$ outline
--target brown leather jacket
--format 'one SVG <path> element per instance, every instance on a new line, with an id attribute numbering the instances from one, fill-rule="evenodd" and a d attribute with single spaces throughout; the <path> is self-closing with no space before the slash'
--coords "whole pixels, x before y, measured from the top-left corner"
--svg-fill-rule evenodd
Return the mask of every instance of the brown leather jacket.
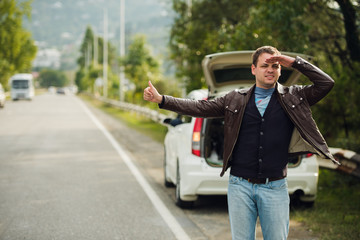
<path id="1" fill-rule="evenodd" d="M 309 78 L 313 83 L 313 85 L 300 86 L 298 85 L 287 87 L 277 83 L 276 88 L 279 101 L 283 108 L 288 114 L 295 126 L 289 147 L 289 154 L 299 154 L 309 152 L 316 153 L 325 158 L 330 159 L 335 163 L 339 164 L 331 154 L 325 141 L 312 117 L 310 107 L 322 99 L 332 88 L 334 84 L 334 80 L 320 69 L 301 58 L 297 57 L 292 67 L 296 69 Z M 161 108 L 169 110 L 185 115 L 189 115 L 195 117 L 211 118 L 224 117 L 224 152 L 223 156 L 224 162 L 220 176 L 223 176 L 225 172 L 231 165 L 231 156 L 237 140 L 245 108 L 255 87 L 255 85 L 247 89 L 234 90 L 223 96 L 212 100 L 193 100 L 176 98 L 169 96 L 164 96 L 163 101 L 160 105 Z"/>

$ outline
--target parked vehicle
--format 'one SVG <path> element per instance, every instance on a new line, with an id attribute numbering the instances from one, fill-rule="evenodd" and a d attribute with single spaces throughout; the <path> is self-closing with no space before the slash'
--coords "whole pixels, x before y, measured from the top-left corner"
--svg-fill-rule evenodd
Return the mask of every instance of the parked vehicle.
<path id="1" fill-rule="evenodd" d="M 167 119 L 163 122 L 168 124 L 168 130 L 164 142 L 165 150 L 164 167 L 165 187 L 176 185 L 176 204 L 181 207 L 191 207 L 200 195 L 226 195 L 229 175 L 229 169 L 223 177 L 219 177 L 223 163 L 223 137 L 224 118 L 208 119 L 178 116 L 176 121 L 172 119 Z M 202 63 L 205 79 L 209 87 L 208 91 L 200 90 L 193 91 L 187 96 L 191 99 L 212 99 L 223 95 L 234 89 L 249 87 L 255 83 L 255 78 L 251 73 L 251 59 L 252 51 L 237 51 L 212 54 L 205 57 Z M 315 201 L 318 181 L 318 164 L 315 155 L 304 155 L 289 159 L 288 170 L 288 187 L 290 195 L 310 205 Z M 283 68 L 279 82 L 287 86 L 295 83 L 301 74 L 293 69 Z M 288 53 L 283 53 L 290 56 L 299 55 L 304 58 L 308 57 L 299 54 Z"/>
<path id="2" fill-rule="evenodd" d="M 3 108 L 5 105 L 6 97 L 4 89 L 1 83 L 0 84 L 0 108 Z"/>
<path id="3" fill-rule="evenodd" d="M 21 74 L 17 74 L 11 77 L 10 81 L 11 89 L 11 99 L 14 100 L 23 99 L 32 100 L 35 94 L 34 87 L 33 78 L 32 74 L 22 73 Z"/>
<path id="4" fill-rule="evenodd" d="M 63 95 L 67 94 L 67 92 L 65 88 L 60 88 L 60 87 L 56 89 L 56 93 L 59 94 Z"/>

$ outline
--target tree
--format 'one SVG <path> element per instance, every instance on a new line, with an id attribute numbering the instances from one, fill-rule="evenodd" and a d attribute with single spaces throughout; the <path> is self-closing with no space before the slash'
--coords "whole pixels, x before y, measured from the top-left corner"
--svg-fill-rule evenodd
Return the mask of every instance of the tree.
<path id="1" fill-rule="evenodd" d="M 94 41 L 95 35 L 92 29 L 89 25 L 86 29 L 83 41 L 80 47 L 80 55 L 77 61 L 79 68 L 76 74 L 75 82 L 79 89 L 79 91 L 84 91 L 89 89 L 93 87 L 93 84 L 96 78 L 103 74 L 100 72 L 102 68 L 101 64 L 103 64 L 103 47 L 104 41 L 102 37 L 97 37 L 97 41 Z M 110 66 L 115 63 L 116 56 L 115 52 L 115 48 L 108 42 L 108 62 Z M 111 68 L 109 68 L 109 77 L 115 75 L 111 72 Z M 97 59 L 94 59 L 95 55 L 95 49 L 97 49 Z M 94 64 L 94 60 L 99 65 L 95 66 Z M 95 47 L 94 43 L 97 43 L 97 47 Z"/>
<path id="2" fill-rule="evenodd" d="M 39 82 L 41 87 L 43 87 L 47 88 L 51 86 L 60 87 L 64 87 L 68 82 L 68 80 L 64 72 L 58 71 L 56 70 L 44 69 L 40 71 L 39 78 Z"/>
<path id="3" fill-rule="evenodd" d="M 360 49 L 359 28 L 358 23 L 357 14 L 359 14 L 359 2 L 353 4 L 352 1 L 348 0 L 336 0 L 336 1 L 339 5 L 343 16 L 344 26 L 346 32 L 345 36 L 347 45 L 347 48 L 350 54 L 350 56 L 353 61 L 360 62 Z M 356 11 L 356 8 L 354 4 L 356 4 L 358 11 Z"/>
<path id="4" fill-rule="evenodd" d="M 6 86 L 7 82 L 11 75 L 17 72 L 27 72 L 31 70 L 31 64 L 36 54 L 37 49 L 31 37 L 31 34 L 24 29 L 22 25 L 22 20 L 24 16 L 30 18 L 31 8 L 31 0 L 20 2 L 13 0 L 1 0 L 0 3 L 0 74 L 0 82 Z"/>
<path id="5" fill-rule="evenodd" d="M 205 82 L 202 74 L 201 61 L 206 54 L 225 51 L 234 50 L 229 40 L 234 36 L 235 26 L 246 23 L 250 15 L 249 9 L 254 5 L 253 1 L 242 0 L 234 1 L 230 0 L 216 1 L 192 1 L 192 5 L 188 6 L 185 0 L 173 0 L 173 8 L 176 14 L 171 31 L 170 40 L 171 57 L 175 62 L 177 69 L 176 76 L 184 81 L 188 91 L 205 86 Z"/>
<path id="6" fill-rule="evenodd" d="M 77 61 L 78 64 L 80 68 L 82 68 L 89 67 L 85 65 L 87 64 L 91 64 L 92 60 L 93 62 L 95 52 L 94 51 L 94 34 L 92 28 L 89 26 L 87 26 L 84 37 L 83 41 L 80 48 L 80 53 L 81 53 Z M 100 52 L 102 56 L 102 46 L 103 42 L 101 40 L 101 45 L 100 49 L 98 46 L 98 55 Z"/>
<path id="7" fill-rule="evenodd" d="M 188 91 L 203 85 L 200 63 L 205 55 L 215 52 L 255 49 L 263 45 L 273 45 L 284 51 L 291 51 L 323 56 L 324 62 L 326 58 L 334 64 L 339 61 L 351 67 L 353 62 L 358 60 L 360 55 L 359 30 L 359 22 L 358 17 L 360 6 L 355 0 L 299 0 L 295 1 L 279 0 L 236 1 L 224 0 L 220 1 L 200 0 L 193 0 L 189 7 L 184 0 L 173 0 L 173 6 L 176 16 L 171 30 L 170 45 L 172 56 L 178 68 L 177 74 L 179 78 L 191 79 L 191 83 L 188 83 Z"/>
<path id="8" fill-rule="evenodd" d="M 347 148 L 356 151 L 360 151 L 360 140 L 358 136 L 360 133 L 360 98 L 359 94 L 360 88 L 360 64 L 357 57 L 352 56 L 360 49 L 359 40 L 359 23 L 358 16 L 360 8 L 355 1 L 348 0 L 340 1 L 322 0 L 324 1 L 315 1 L 307 7 L 306 16 L 303 20 L 311 27 L 309 33 L 309 47 L 307 53 L 316 57 L 315 60 L 318 65 L 335 79 L 335 87 L 326 98 L 313 108 L 314 116 L 330 145 Z M 348 14 L 349 8 L 357 12 L 357 13 Z M 347 26 L 349 21 L 351 21 L 351 27 Z M 351 20 L 347 19 L 350 14 Z"/>
<path id="9" fill-rule="evenodd" d="M 146 43 L 146 38 L 141 35 L 136 35 L 133 40 L 128 49 L 128 53 L 124 61 L 125 65 L 125 72 L 127 76 L 135 85 L 135 89 L 133 94 L 131 94 L 133 102 L 137 102 L 142 101 L 142 96 L 143 90 L 147 85 L 148 80 L 155 82 L 160 80 L 160 76 L 159 63 L 156 59 L 151 56 L 150 51 Z"/>
<path id="10" fill-rule="evenodd" d="M 360 111 L 360 96 L 359 92 L 360 76 L 359 50 L 360 46 L 359 36 L 360 22 L 358 18 L 360 12 L 359 1 L 351 0 L 299 0 L 295 1 L 279 0 L 234 1 L 226 0 L 217 1 L 205 0 L 193 0 L 189 7 L 184 0 L 173 0 L 173 6 L 176 16 L 171 31 L 170 46 L 173 58 L 177 66 L 177 77 L 186 83 L 188 91 L 197 88 L 204 86 L 203 76 L 201 68 L 201 61 L 205 55 L 215 52 L 238 50 L 251 50 L 263 45 L 272 45 L 283 51 L 288 51 L 304 53 L 315 57 L 313 61 L 335 79 L 336 83 L 330 95 L 314 107 L 314 116 L 331 144 L 360 151 L 359 127 Z M 352 147 L 346 143 L 352 143 Z M 192 80 L 186 82 L 187 78 Z"/>
<path id="11" fill-rule="evenodd" d="M 162 79 L 162 75 L 160 71 L 160 64 L 158 60 L 151 56 L 149 47 L 146 42 L 146 38 L 142 35 L 138 35 L 133 38 L 133 42 L 128 48 L 128 53 L 123 59 L 119 59 L 113 46 L 108 41 L 108 98 L 119 98 L 119 66 L 124 65 L 125 67 L 125 73 L 127 77 L 131 82 L 129 85 L 133 84 L 136 89 L 130 89 L 126 95 L 126 100 L 136 103 L 144 103 L 142 96 L 143 89 L 147 86 L 147 81 L 150 80 L 157 82 L 157 86 L 160 91 L 166 89 L 166 86 L 169 86 L 173 83 L 165 83 Z M 94 41 L 95 36 L 90 26 L 88 26 L 85 32 L 83 41 L 80 48 L 80 56 L 78 59 L 78 63 L 79 69 L 76 74 L 75 82 L 80 91 L 90 91 L 100 95 L 104 89 L 100 87 L 95 88 L 95 80 L 102 77 L 103 66 L 101 65 L 103 62 L 103 46 L 104 42 L 102 38 L 98 37 L 98 62 L 98 66 L 94 65 Z M 177 92 L 173 91 L 174 95 L 178 94 Z"/>

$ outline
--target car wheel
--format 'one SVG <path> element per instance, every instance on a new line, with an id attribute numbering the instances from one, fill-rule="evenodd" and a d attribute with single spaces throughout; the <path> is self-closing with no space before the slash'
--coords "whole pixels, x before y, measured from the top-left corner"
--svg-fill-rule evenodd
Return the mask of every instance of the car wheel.
<path id="1" fill-rule="evenodd" d="M 195 201 L 183 201 L 181 198 L 181 194 L 180 173 L 179 164 L 177 164 L 176 184 L 176 205 L 180 207 L 181 208 L 191 208 L 193 206 L 194 202 Z"/>
<path id="2" fill-rule="evenodd" d="M 164 183 L 165 187 L 174 187 L 174 184 L 172 182 L 168 181 L 169 177 L 168 179 L 166 168 L 167 164 L 166 151 L 166 149 L 164 149 L 164 163 L 163 167 L 164 171 Z"/>
<path id="3" fill-rule="evenodd" d="M 301 198 L 302 194 L 303 196 L 303 192 L 299 191 L 297 191 L 290 197 L 290 201 L 291 207 L 298 208 L 311 208 L 314 206 L 314 202 L 316 201 L 302 201 Z"/>
<path id="4" fill-rule="evenodd" d="M 306 202 L 302 202 L 304 201 L 301 202 L 304 207 L 307 208 L 312 208 L 314 205 L 314 201 Z"/>

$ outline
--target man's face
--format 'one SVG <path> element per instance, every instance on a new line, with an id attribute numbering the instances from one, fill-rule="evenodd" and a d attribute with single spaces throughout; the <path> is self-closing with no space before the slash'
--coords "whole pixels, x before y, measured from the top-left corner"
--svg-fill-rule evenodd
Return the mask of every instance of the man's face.
<path id="1" fill-rule="evenodd" d="M 255 75 L 256 81 L 256 86 L 258 87 L 267 89 L 275 87 L 275 85 L 281 74 L 281 67 L 279 63 L 266 63 L 266 59 L 267 59 L 272 56 L 271 54 L 267 53 L 262 53 L 259 57 L 258 59 L 257 66 L 253 64 L 251 68 L 252 70 L 252 74 Z"/>

